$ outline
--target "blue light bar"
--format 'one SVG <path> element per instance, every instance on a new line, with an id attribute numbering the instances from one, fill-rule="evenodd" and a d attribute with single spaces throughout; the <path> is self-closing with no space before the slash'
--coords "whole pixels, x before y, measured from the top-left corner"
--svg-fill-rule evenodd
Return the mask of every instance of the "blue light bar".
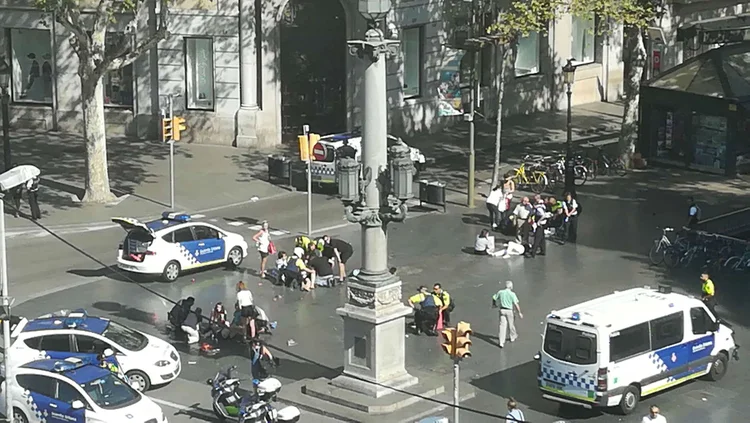
<path id="1" fill-rule="evenodd" d="M 191 219 L 190 215 L 183 213 L 162 212 L 162 218 L 168 220 L 170 220 L 182 222 L 187 222 L 191 220 Z"/>
<path id="2" fill-rule="evenodd" d="M 58 372 L 62 372 L 72 370 L 78 368 L 86 364 L 80 359 L 73 357 L 69 357 L 62 361 L 56 362 L 54 365 L 54 371 Z"/>
<path id="3" fill-rule="evenodd" d="M 576 321 L 580 321 L 580 313 L 576 312 L 573 312 L 571 316 L 571 320 Z"/>
<path id="4" fill-rule="evenodd" d="M 88 316 L 84 309 L 77 309 L 68 314 L 67 318 L 65 320 L 65 326 L 69 328 L 74 328 L 80 326 L 85 320 Z"/>

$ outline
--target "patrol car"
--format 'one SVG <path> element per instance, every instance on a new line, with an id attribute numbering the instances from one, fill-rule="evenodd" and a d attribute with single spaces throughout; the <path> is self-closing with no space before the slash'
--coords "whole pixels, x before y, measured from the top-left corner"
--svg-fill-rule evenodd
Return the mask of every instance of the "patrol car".
<path id="1" fill-rule="evenodd" d="M 324 184 L 329 184 L 336 183 L 336 150 L 344 145 L 344 140 L 348 140 L 348 144 L 356 150 L 356 160 L 360 162 L 362 150 L 362 135 L 358 132 L 351 132 L 349 133 L 334 134 L 323 136 L 315 145 L 312 152 L 314 159 L 311 165 L 311 178 L 313 182 Z M 425 165 L 426 159 L 419 149 L 410 146 L 410 155 L 416 169 L 420 169 Z M 388 135 L 388 147 L 400 141 L 400 138 Z"/>
<path id="2" fill-rule="evenodd" d="M 22 318 L 11 333 L 10 366 L 16 367 L 37 359 L 63 359 L 73 356 L 81 357 L 90 362 L 107 349 L 112 350 L 122 370 L 135 388 L 142 392 L 147 390 L 153 385 L 160 385 L 168 383 L 177 378 L 181 371 L 180 357 L 172 345 L 160 339 L 134 330 L 105 318 L 88 316 L 85 310 L 76 310 L 63 315 L 50 315 L 31 320 Z"/>
<path id="3" fill-rule="evenodd" d="M 643 287 L 614 293 L 557 311 L 553 311 L 547 316 L 541 351 L 539 355 L 538 384 L 544 398 L 559 402 L 582 406 L 586 408 L 618 406 L 625 415 L 634 411 L 641 398 L 693 379 L 703 376 L 715 381 L 725 376 L 731 357 L 738 359 L 732 328 L 715 317 L 699 299 L 672 292 L 670 287 L 649 288 Z"/>
<path id="4" fill-rule="evenodd" d="M 167 419 L 161 408 L 151 400 L 135 390 L 108 370 L 98 366 L 86 363 L 76 357 L 63 360 L 48 359 L 32 361 L 13 370 L 11 380 L 2 381 L 2 391 L 10 387 L 14 412 L 13 423 L 36 423 L 61 422 L 84 423 L 166 423 Z M 5 395 L 0 395 L 0 403 L 5 411 Z"/>
<path id="5" fill-rule="evenodd" d="M 118 250 L 117 261 L 118 268 L 129 272 L 148 275 L 161 275 L 163 279 L 169 282 L 175 281 L 182 271 L 223 263 L 237 268 L 248 254 L 248 244 L 241 235 L 225 231 L 209 223 L 193 222 L 189 215 L 165 212 L 160 219 L 144 223 L 132 218 L 115 217 L 111 220 L 119 225 L 128 233 Z"/>

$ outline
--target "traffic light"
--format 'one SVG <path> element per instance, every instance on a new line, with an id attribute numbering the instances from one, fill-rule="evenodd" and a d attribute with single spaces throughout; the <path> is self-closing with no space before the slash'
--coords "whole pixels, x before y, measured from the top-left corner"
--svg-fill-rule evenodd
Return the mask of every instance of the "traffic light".
<path id="1" fill-rule="evenodd" d="M 440 345 L 443 349 L 449 356 L 453 357 L 455 352 L 456 329 L 452 328 L 447 328 L 441 331 L 444 342 Z"/>
<path id="2" fill-rule="evenodd" d="M 457 324 L 455 336 L 455 345 L 454 354 L 455 358 L 462 359 L 462 358 L 471 357 L 471 352 L 468 350 L 472 343 L 470 336 L 472 333 L 469 323 L 461 321 Z"/>
<path id="3" fill-rule="evenodd" d="M 311 150 L 309 146 L 308 139 L 307 135 L 299 135 L 298 137 L 300 157 L 300 161 L 308 161 Z"/>
<path id="4" fill-rule="evenodd" d="M 185 118 L 181 117 L 173 117 L 172 121 L 172 125 L 173 139 L 178 142 L 181 138 L 181 131 L 185 131 L 187 128 L 185 124 Z"/>
<path id="5" fill-rule="evenodd" d="M 172 120 L 168 118 L 163 118 L 161 123 L 162 131 L 162 138 L 163 142 L 167 142 L 172 140 L 173 138 L 173 131 Z"/>
<path id="6" fill-rule="evenodd" d="M 315 160 L 313 153 L 314 148 L 320 139 L 321 138 L 319 134 L 310 133 L 309 136 L 309 151 L 308 149 L 310 156 L 311 154 L 311 160 Z"/>

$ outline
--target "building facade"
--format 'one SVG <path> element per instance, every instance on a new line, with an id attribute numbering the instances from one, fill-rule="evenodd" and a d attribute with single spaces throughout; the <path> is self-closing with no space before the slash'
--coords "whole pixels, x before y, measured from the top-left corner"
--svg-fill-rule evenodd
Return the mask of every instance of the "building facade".
<path id="1" fill-rule="evenodd" d="M 159 133 L 158 123 L 168 95 L 173 95 L 175 112 L 187 119 L 188 130 L 183 139 L 188 142 L 243 146 L 272 146 L 299 133 L 303 124 L 310 124 L 312 132 L 327 133 L 355 129 L 361 125 L 363 61 L 348 54 L 346 40 L 361 38 L 367 28 L 354 0 L 179 0 L 172 5 L 170 36 L 131 65 L 107 74 L 104 81 L 107 133 L 155 139 Z M 466 77 L 460 71 L 465 52 L 450 47 L 450 32 L 438 0 L 398 0 L 385 22 L 386 35 L 401 42 L 400 54 L 388 61 L 388 98 L 391 132 L 400 135 L 436 131 L 462 120 Z M 70 46 L 67 31 L 33 7 L 31 0 L 0 0 L 0 47 L 12 66 L 11 126 L 81 133 L 80 83 L 77 74 L 77 59 Z M 532 33 L 520 40 L 514 74 L 508 77 L 504 103 L 506 115 L 564 108 L 565 99 L 560 68 L 570 56 L 579 64 L 573 98 L 574 104 L 616 100 L 622 91 L 621 32 L 603 36 L 594 35 L 592 20 L 565 16 L 552 23 L 547 34 Z M 498 65 L 492 46 L 481 51 L 482 106 L 486 115 L 493 116 L 497 101 L 494 77 Z M 155 5 L 135 19 L 138 30 L 129 32 L 127 16 L 114 23 L 107 37 L 141 37 L 156 28 Z"/>

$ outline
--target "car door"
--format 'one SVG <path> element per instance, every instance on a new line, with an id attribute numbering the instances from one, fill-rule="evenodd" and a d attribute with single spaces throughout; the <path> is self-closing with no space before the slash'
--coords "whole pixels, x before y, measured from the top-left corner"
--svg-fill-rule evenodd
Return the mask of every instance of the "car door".
<path id="1" fill-rule="evenodd" d="M 190 227 L 183 227 L 174 231 L 172 234 L 173 243 L 177 246 L 178 253 L 178 257 L 176 257 L 180 262 L 181 268 L 186 269 L 198 266 L 201 263 L 193 253 L 198 250 L 198 241 L 195 240 L 193 233 Z"/>
<path id="2" fill-rule="evenodd" d="M 54 410 L 53 415 L 58 414 L 62 417 L 62 421 L 68 422 L 83 423 L 86 421 L 86 416 L 87 410 L 91 410 L 88 402 L 78 389 L 69 383 L 58 379 L 57 381 L 54 401 L 51 402 L 51 408 L 54 403 Z M 75 400 L 81 401 L 85 407 L 81 409 L 74 409 L 72 405 Z"/>
<path id="3" fill-rule="evenodd" d="M 223 261 L 224 259 L 226 249 L 224 239 L 221 238 L 219 231 L 209 226 L 203 225 L 196 225 L 192 226 L 194 237 L 197 242 L 197 251 L 193 252 L 198 261 L 203 264 L 216 261 Z"/>
<path id="4" fill-rule="evenodd" d="M 80 334 L 74 334 L 74 344 L 76 347 L 76 356 L 84 357 L 87 359 L 95 360 L 99 354 L 103 354 L 106 349 L 111 349 L 115 352 L 115 349 L 105 342 L 91 336 Z"/>
<path id="5" fill-rule="evenodd" d="M 23 374 L 15 376 L 18 384 L 24 391 L 22 402 L 26 403 L 28 407 L 26 411 L 29 422 L 50 422 L 61 423 L 66 421 L 60 412 L 61 405 L 55 397 L 56 391 L 56 380 L 51 377 L 47 376 L 32 374 Z"/>
<path id="6" fill-rule="evenodd" d="M 690 353 L 689 364 L 690 373 L 706 372 L 711 359 L 711 354 L 714 347 L 714 335 L 713 330 L 716 324 L 705 309 L 706 308 L 698 306 L 690 309 L 690 332 L 686 334 L 686 338 Z"/>
<path id="7" fill-rule="evenodd" d="M 64 359 L 69 357 L 75 353 L 75 350 L 72 345 L 70 334 L 64 334 L 51 334 L 42 336 L 38 349 L 47 357 L 53 359 Z"/>

